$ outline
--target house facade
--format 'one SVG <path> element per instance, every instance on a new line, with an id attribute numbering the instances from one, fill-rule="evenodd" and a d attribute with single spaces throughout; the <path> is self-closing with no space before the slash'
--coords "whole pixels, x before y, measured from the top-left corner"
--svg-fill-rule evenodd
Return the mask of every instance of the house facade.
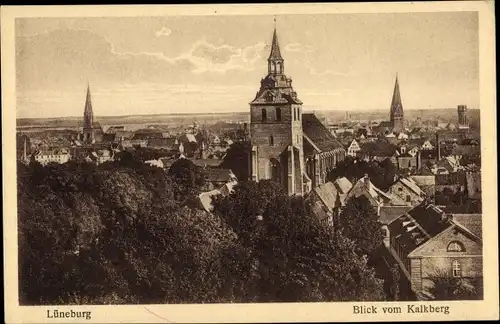
<path id="1" fill-rule="evenodd" d="M 411 206 L 415 206 L 419 204 L 423 201 L 426 196 L 425 192 L 410 178 L 401 178 L 389 188 L 389 193 L 394 196 L 398 197 L 400 200 L 404 201 L 406 205 Z"/>
<path id="2" fill-rule="evenodd" d="M 361 149 L 361 148 L 358 142 L 357 142 L 354 138 L 348 147 L 347 150 L 347 155 L 349 156 L 356 157 L 359 151 L 360 153 Z"/>
<path id="3" fill-rule="evenodd" d="M 431 204 L 422 203 L 396 219 L 384 227 L 386 231 L 386 247 L 396 261 L 403 275 L 410 281 L 412 290 L 419 300 L 433 299 L 432 290 L 434 284 L 433 277 L 446 277 L 466 279 L 473 283 L 482 279 L 482 251 L 481 214 L 459 214 L 453 215 L 445 214 L 442 210 Z"/>
<path id="4" fill-rule="evenodd" d="M 450 226 L 424 244 L 420 246 L 409 254 L 410 264 L 411 281 L 413 290 L 419 292 L 424 293 L 433 287 L 432 277 L 436 275 L 440 276 L 447 275 L 456 278 L 468 279 L 472 282 L 482 278 L 483 269 L 482 252 L 482 237 L 480 231 L 481 215 L 477 214 L 464 214 L 460 215 L 451 215 Z"/>

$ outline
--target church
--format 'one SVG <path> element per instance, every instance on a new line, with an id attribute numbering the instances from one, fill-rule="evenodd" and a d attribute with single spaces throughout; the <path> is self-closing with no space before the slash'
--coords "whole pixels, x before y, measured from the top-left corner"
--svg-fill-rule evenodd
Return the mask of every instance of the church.
<path id="1" fill-rule="evenodd" d="M 250 134 L 251 152 L 249 160 L 251 180 L 257 181 L 265 179 L 270 179 L 282 184 L 290 195 L 303 195 L 307 193 L 313 188 L 325 183 L 327 174 L 336 164 L 344 159 L 346 155 L 345 149 L 333 136 L 314 114 L 304 114 L 301 101 L 292 86 L 292 79 L 285 75 L 285 63 L 280 50 L 276 28 L 273 33 L 272 42 L 267 68 L 267 74 L 261 81 L 260 88 L 257 92 L 255 97 L 250 103 Z"/>
<path id="2" fill-rule="evenodd" d="M 99 122 L 94 121 L 93 108 L 91 98 L 90 87 L 88 84 L 84 111 L 83 126 L 80 132 L 79 136 L 81 141 L 85 144 L 93 144 L 97 142 L 102 142 L 103 136 L 103 130 Z"/>
<path id="3" fill-rule="evenodd" d="M 384 134 L 391 133 L 398 134 L 404 131 L 404 114 L 399 85 L 398 77 L 396 74 L 396 77 L 394 89 L 390 109 L 390 121 L 383 121 L 377 126 L 372 129 L 376 133 Z"/>

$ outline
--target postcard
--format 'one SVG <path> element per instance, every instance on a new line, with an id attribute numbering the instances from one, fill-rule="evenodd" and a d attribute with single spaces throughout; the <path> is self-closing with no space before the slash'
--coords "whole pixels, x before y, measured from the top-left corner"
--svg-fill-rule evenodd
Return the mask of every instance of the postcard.
<path id="1" fill-rule="evenodd" d="M 1 8 L 2 145 L 5 305 L 7 323 L 166 323 L 437 321 L 499 319 L 496 99 L 494 13 L 492 1 L 449 1 L 441 2 L 268 4 L 125 6 L 7 6 Z"/>

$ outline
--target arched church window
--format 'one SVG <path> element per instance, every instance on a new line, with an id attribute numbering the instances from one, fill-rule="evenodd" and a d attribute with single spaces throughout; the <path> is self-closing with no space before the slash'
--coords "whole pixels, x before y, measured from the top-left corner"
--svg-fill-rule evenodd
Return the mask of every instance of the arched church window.
<path id="1" fill-rule="evenodd" d="M 262 111 L 262 122 L 265 122 L 267 119 L 267 112 L 265 108 L 263 108 Z"/>
<path id="2" fill-rule="evenodd" d="M 293 109 L 294 117 L 294 121 L 298 120 L 297 119 L 297 112 L 295 108 Z"/>
<path id="3" fill-rule="evenodd" d="M 454 241 L 450 242 L 447 248 L 447 251 L 450 252 L 464 252 L 465 250 L 465 249 L 462 243 L 458 241 Z"/>
<path id="4" fill-rule="evenodd" d="M 281 121 L 281 108 L 277 107 L 279 108 L 276 108 L 276 119 L 277 121 Z"/>

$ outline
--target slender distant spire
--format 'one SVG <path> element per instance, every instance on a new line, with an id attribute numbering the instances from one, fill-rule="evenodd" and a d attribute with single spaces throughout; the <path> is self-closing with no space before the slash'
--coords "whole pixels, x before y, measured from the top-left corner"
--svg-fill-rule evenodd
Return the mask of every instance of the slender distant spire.
<path id="1" fill-rule="evenodd" d="M 84 128 L 87 129 L 92 129 L 93 123 L 93 112 L 91 99 L 90 88 L 89 84 L 88 83 L 87 92 L 85 105 L 84 114 Z"/>
<path id="2" fill-rule="evenodd" d="M 400 92 L 398 77 L 398 74 L 396 74 L 396 78 L 393 95 L 391 105 L 391 121 L 394 121 L 394 116 L 399 115 L 397 116 L 402 116 L 403 114 L 403 109 Z"/>

